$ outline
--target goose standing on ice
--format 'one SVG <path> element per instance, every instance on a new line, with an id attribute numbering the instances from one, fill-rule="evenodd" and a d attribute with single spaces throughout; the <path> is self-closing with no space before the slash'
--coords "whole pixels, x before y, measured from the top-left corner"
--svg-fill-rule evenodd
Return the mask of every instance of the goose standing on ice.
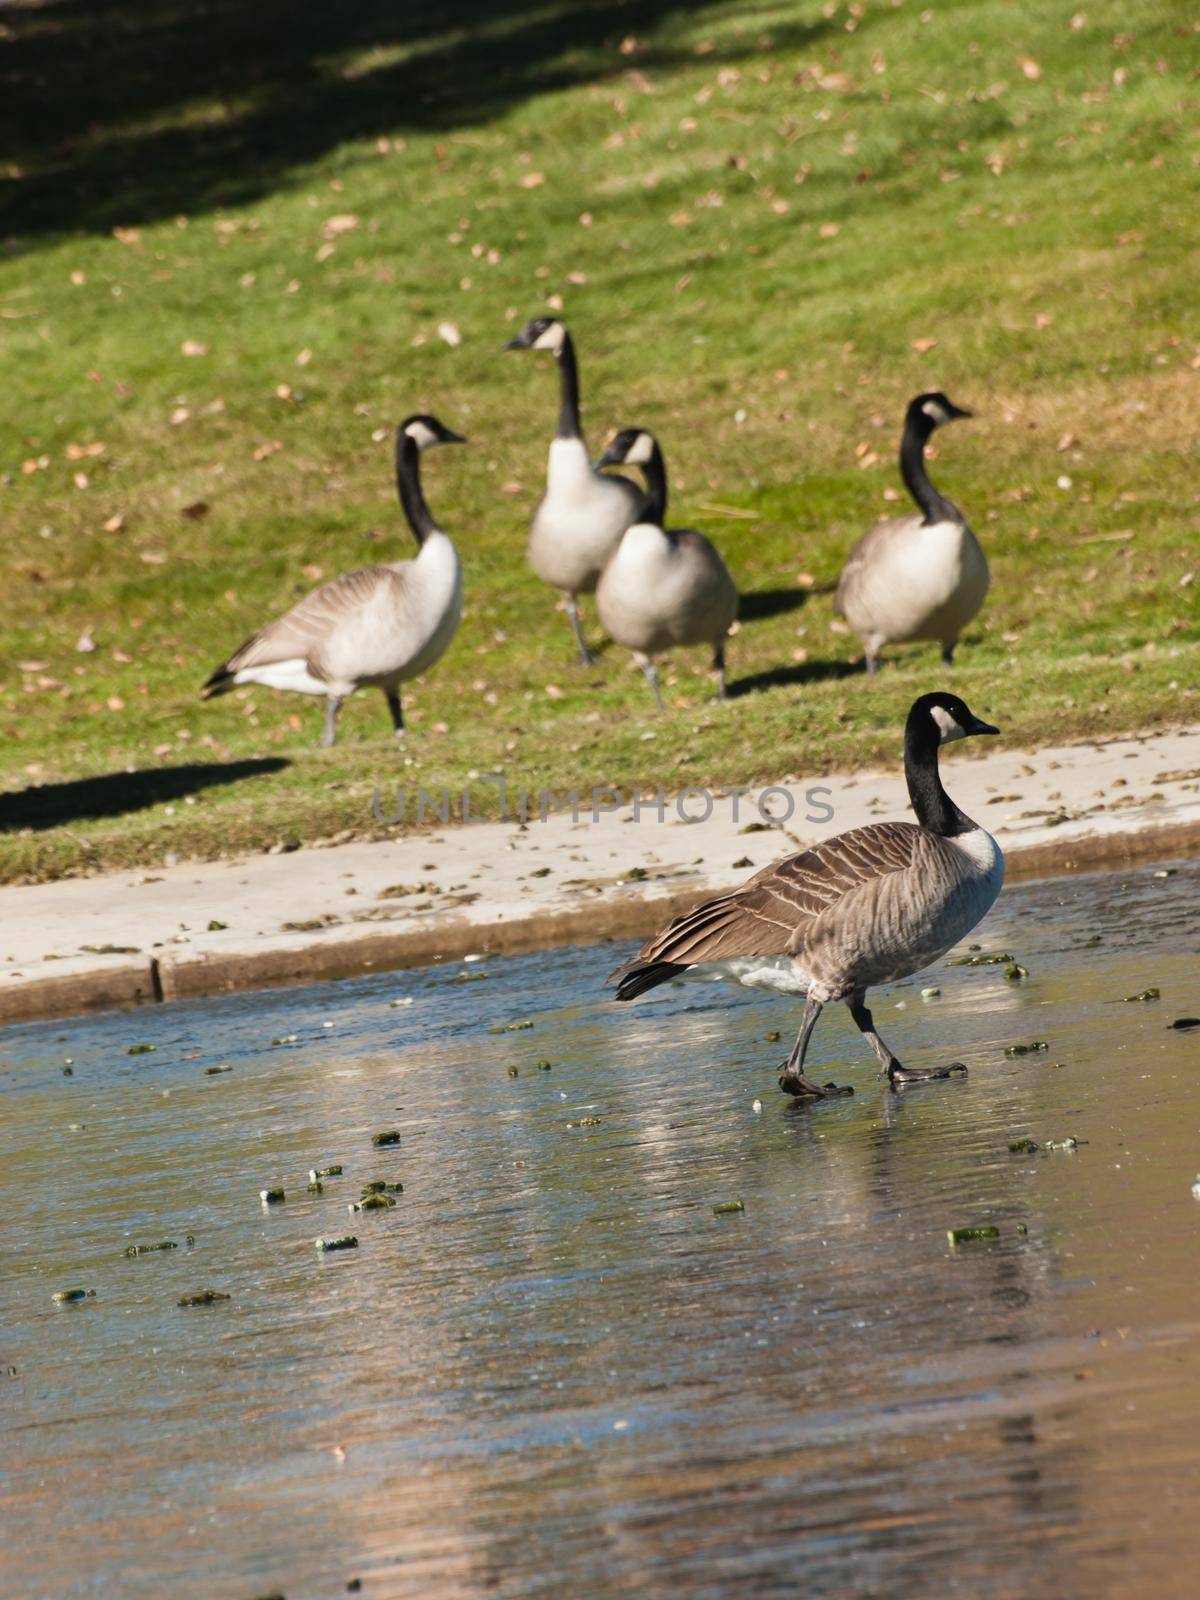
<path id="1" fill-rule="evenodd" d="M 667 489 L 665 465 L 657 440 L 647 431 L 633 427 L 618 433 L 596 465 L 625 464 L 641 467 L 646 480 L 647 500 L 638 520 L 625 530 L 596 587 L 599 620 L 614 641 L 633 651 L 649 682 L 660 711 L 663 707 L 653 657 L 677 646 L 711 644 L 720 698 L 725 696 L 725 638 L 737 615 L 738 597 L 734 582 L 718 551 L 703 534 L 691 529 L 664 529 Z"/>
<path id="2" fill-rule="evenodd" d="M 427 670 L 444 654 L 461 619 L 461 569 L 455 545 L 438 526 L 425 501 L 420 482 L 419 454 L 435 445 L 467 442 L 430 415 L 413 415 L 400 424 L 395 439 L 396 478 L 400 502 L 419 547 L 415 559 L 354 569 L 318 587 L 283 615 L 258 631 L 214 671 L 201 690 L 204 699 L 227 692 L 237 685 L 250 683 L 326 697 L 326 713 L 321 746 L 334 745 L 338 713 L 345 697 L 363 686 L 380 687 L 385 694 L 397 739 L 405 734 L 399 685 Z"/>
<path id="3" fill-rule="evenodd" d="M 944 692 L 918 697 L 908 715 L 905 734 L 905 774 L 917 823 L 882 822 L 851 830 L 763 869 L 741 887 L 676 919 L 610 977 L 622 1002 L 695 968 L 697 976 L 734 977 L 744 985 L 806 996 L 802 1027 L 779 1081 L 785 1093 L 816 1098 L 853 1093 L 851 1089 L 811 1081 L 802 1070 L 810 1036 L 824 1004 L 843 1000 L 893 1085 L 966 1074 L 965 1065 L 906 1070 L 880 1037 L 865 1002 L 868 987 L 908 977 L 938 959 L 982 920 L 1001 890 L 1004 872 L 1002 852 L 988 832 L 963 814 L 943 788 L 938 769 L 938 746 L 973 734 L 996 734 L 999 730 L 974 716 L 961 698 Z"/>
<path id="4" fill-rule="evenodd" d="M 868 673 L 877 671 L 880 649 L 885 643 L 931 639 L 941 643 L 943 664 L 950 665 L 961 632 L 978 613 L 988 592 L 989 578 L 987 559 L 959 509 L 935 489 L 927 474 L 924 457 L 926 443 L 935 430 L 950 421 L 972 416 L 938 391 L 917 395 L 908 406 L 900 450 L 900 473 L 921 514 L 883 520 L 854 544 L 839 579 L 835 607 L 863 642 Z"/>
<path id="5" fill-rule="evenodd" d="M 594 661 L 583 636 L 577 596 L 594 591 L 601 572 L 627 527 L 638 518 L 644 497 L 636 485 L 619 475 L 602 473 L 592 466 L 581 431 L 578 368 L 572 339 L 562 322 L 550 317 L 534 318 L 504 346 L 505 350 L 533 349 L 553 352 L 558 363 L 561 383 L 561 403 L 556 434 L 549 447 L 546 490 L 533 515 L 527 558 L 537 576 L 562 592 L 584 666 Z"/>

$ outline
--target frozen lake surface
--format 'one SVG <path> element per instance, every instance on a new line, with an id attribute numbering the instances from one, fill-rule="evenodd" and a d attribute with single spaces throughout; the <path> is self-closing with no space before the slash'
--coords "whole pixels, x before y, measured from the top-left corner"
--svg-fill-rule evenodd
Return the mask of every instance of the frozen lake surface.
<path id="1" fill-rule="evenodd" d="M 627 945 L 558 951 L 8 1030 L 0 1035 L 5 1222 L 0 1288 L 4 1596 L 327 1600 L 358 1578 L 367 1597 L 861 1596 L 1036 1600 L 1194 1596 L 1200 1551 L 1200 1227 L 1200 1031 L 1168 1026 L 1200 1011 L 1200 865 L 1183 863 L 1165 879 L 1149 868 L 1013 888 L 974 937 L 1028 966 L 1027 981 L 1006 981 L 1003 966 L 942 967 L 872 997 L 882 1034 L 908 1065 L 962 1058 L 971 1077 L 890 1091 L 841 1006 L 822 1015 L 808 1062 L 812 1076 L 855 1084 L 854 1099 L 799 1106 L 775 1087 L 800 1006 L 726 986 L 667 988 L 635 1006 L 615 1006 L 599 986 Z M 404 1182 L 395 1208 L 353 1215 L 346 1209 L 369 1179 Z M 952 1246 L 947 1229 L 991 1224 L 999 1238 Z M 1010 1153 L 1019 1138 L 1080 1141 L 1076 1149 Z M 351 1232 L 359 1248 L 322 1257 L 313 1240 Z M 344 1172 L 307 1194 L 308 1169 L 334 1163 Z M 182 1308 L 179 1297 L 212 1287 L 230 1299 Z M 179 1248 L 126 1258 L 126 1247 L 168 1239 Z M 61 1307 L 52 1294 L 78 1286 L 96 1297 Z"/>

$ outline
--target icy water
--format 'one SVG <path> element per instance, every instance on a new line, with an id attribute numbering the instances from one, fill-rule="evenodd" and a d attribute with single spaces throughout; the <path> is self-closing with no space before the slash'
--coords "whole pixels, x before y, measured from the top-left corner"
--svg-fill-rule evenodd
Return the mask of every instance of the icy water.
<path id="1" fill-rule="evenodd" d="M 1200 1033 L 1168 1026 L 1200 1011 L 1200 865 L 1060 880 L 1010 891 L 975 938 L 1030 968 L 1026 982 L 1006 982 L 1002 967 L 947 967 L 874 996 L 880 1031 L 907 1063 L 963 1058 L 971 1077 L 890 1092 L 840 1006 L 825 1011 L 815 1036 L 812 1075 L 854 1083 L 854 1099 L 800 1107 L 778 1093 L 775 1069 L 799 1017 L 794 1003 L 716 986 L 672 989 L 620 1008 L 599 987 L 625 946 L 563 951 L 15 1029 L 0 1035 L 4 1202 L 0 1592 L 6 1597 L 326 1600 L 357 1579 L 367 1597 L 685 1596 L 1000 1597 L 1194 1596 L 1200 1552 L 1200 1154 Z M 353 1216 L 346 1208 L 369 1179 L 404 1182 L 394 1208 Z M 946 1230 L 991 1224 L 999 1237 L 952 1246 Z M 1079 1141 L 1076 1149 L 1009 1153 L 1022 1138 Z M 322 1257 L 313 1239 L 350 1232 L 359 1248 Z M 333 1163 L 345 1171 L 309 1196 L 308 1168 Z M 211 1287 L 230 1299 L 182 1308 L 179 1297 Z M 167 1239 L 180 1248 L 125 1258 L 125 1247 Z M 96 1297 L 58 1307 L 51 1295 L 77 1286 Z"/>

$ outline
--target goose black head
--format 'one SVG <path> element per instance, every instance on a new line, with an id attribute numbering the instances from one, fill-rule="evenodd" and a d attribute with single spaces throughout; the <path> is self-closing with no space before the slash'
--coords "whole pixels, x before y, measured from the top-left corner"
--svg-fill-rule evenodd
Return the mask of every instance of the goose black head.
<path id="1" fill-rule="evenodd" d="M 397 431 L 398 437 L 405 436 L 415 444 L 420 453 L 438 444 L 466 443 L 465 437 L 448 428 L 431 414 L 415 414 L 402 421 Z"/>
<path id="2" fill-rule="evenodd" d="M 935 391 L 918 394 L 909 404 L 906 420 L 918 426 L 922 432 L 929 434 L 938 428 L 954 420 L 972 417 L 972 412 L 956 405 L 943 392 Z"/>
<path id="3" fill-rule="evenodd" d="M 597 469 L 622 464 L 645 467 L 651 460 L 656 447 L 654 436 L 646 430 L 638 428 L 627 428 L 618 432 L 608 444 L 603 454 L 596 462 Z"/>
<path id="4" fill-rule="evenodd" d="M 935 692 L 918 697 L 909 711 L 908 726 L 912 732 L 922 734 L 936 746 L 973 735 L 997 735 L 1000 729 L 975 716 L 960 696 L 948 692 Z"/>
<path id="5" fill-rule="evenodd" d="M 542 316 L 533 319 L 501 348 L 505 350 L 531 349 L 553 351 L 556 355 L 561 349 L 567 332 L 564 325 L 558 318 Z"/>

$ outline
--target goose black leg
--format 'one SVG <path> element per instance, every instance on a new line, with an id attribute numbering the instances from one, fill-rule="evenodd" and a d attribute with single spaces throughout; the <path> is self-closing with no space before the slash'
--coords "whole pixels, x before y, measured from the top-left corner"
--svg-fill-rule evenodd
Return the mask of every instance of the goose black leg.
<path id="1" fill-rule="evenodd" d="M 723 638 L 714 642 L 713 667 L 717 673 L 718 679 L 718 699 L 724 700 L 727 696 L 726 679 L 725 642 Z"/>
<path id="2" fill-rule="evenodd" d="M 943 644 L 941 659 L 943 666 L 948 668 L 953 666 L 953 661 L 954 653 L 957 644 L 957 640 Z"/>
<path id="3" fill-rule="evenodd" d="M 401 699 L 399 693 L 394 691 L 385 691 L 388 708 L 393 722 L 394 735 L 398 741 L 405 736 L 405 729 Z"/>
<path id="4" fill-rule="evenodd" d="M 811 1034 L 822 1009 L 822 1004 L 808 996 L 800 1030 L 796 1042 L 788 1059 L 782 1065 L 784 1069 L 778 1080 L 780 1087 L 785 1093 L 804 1098 L 822 1098 L 853 1095 L 853 1088 L 832 1083 L 821 1086 L 809 1079 L 803 1072 L 803 1064 Z"/>
<path id="5" fill-rule="evenodd" d="M 886 1075 L 893 1085 L 927 1081 L 968 1075 L 966 1065 L 956 1062 L 939 1068 L 906 1069 L 884 1043 L 876 1030 L 872 1014 L 865 1004 L 865 990 L 855 991 L 847 1002 L 853 1020 L 870 1045 L 880 1063 L 881 1075 Z"/>
<path id="6" fill-rule="evenodd" d="M 327 698 L 323 731 L 320 741 L 320 747 L 329 748 L 334 745 L 336 738 L 337 719 L 343 700 L 342 696 L 331 696 Z"/>
<path id="7" fill-rule="evenodd" d="M 583 632 L 577 599 L 573 593 L 566 593 L 565 598 L 568 613 L 578 646 L 582 665 L 589 666 L 594 664 L 595 658 L 588 648 Z"/>

